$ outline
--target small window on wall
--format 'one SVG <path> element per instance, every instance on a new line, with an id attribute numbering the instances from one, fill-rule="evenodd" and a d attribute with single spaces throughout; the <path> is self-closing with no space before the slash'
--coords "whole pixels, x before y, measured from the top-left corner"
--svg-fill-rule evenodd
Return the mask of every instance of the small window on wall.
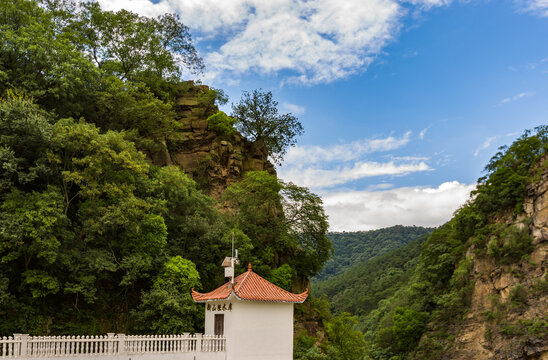
<path id="1" fill-rule="evenodd" d="M 215 314 L 214 323 L 214 334 L 218 336 L 220 336 L 224 335 L 224 314 Z"/>

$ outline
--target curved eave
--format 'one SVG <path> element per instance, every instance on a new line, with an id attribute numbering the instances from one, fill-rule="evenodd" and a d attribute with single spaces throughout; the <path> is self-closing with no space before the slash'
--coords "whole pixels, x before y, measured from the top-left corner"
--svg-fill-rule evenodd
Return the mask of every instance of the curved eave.
<path id="1" fill-rule="evenodd" d="M 232 294 L 236 295 L 232 289 L 231 291 L 228 295 L 224 297 L 212 295 L 209 295 L 212 293 L 202 293 L 196 292 L 193 288 L 191 296 L 196 303 L 204 303 L 210 301 L 224 301 L 228 300 L 231 296 Z"/>
<path id="2" fill-rule="evenodd" d="M 298 294 L 292 294 L 296 297 L 295 298 L 294 300 L 272 299 L 264 299 L 260 298 L 244 297 L 240 296 L 236 293 L 234 293 L 235 297 L 239 300 L 244 301 L 255 301 L 259 302 L 278 303 L 303 303 L 306 299 L 308 296 L 308 289 L 306 289 L 304 293 Z"/>
<path id="3" fill-rule="evenodd" d="M 243 296 L 239 295 L 233 290 L 226 296 L 222 296 L 214 295 L 210 293 L 205 293 L 205 294 L 197 292 L 192 288 L 192 296 L 193 300 L 197 303 L 203 303 L 211 301 L 224 301 L 229 300 L 233 294 L 238 300 L 243 301 L 255 301 L 259 302 L 280 303 L 303 303 L 308 296 L 308 288 L 304 292 L 300 294 L 293 294 L 293 299 L 279 299 L 258 298 L 247 296 Z"/>

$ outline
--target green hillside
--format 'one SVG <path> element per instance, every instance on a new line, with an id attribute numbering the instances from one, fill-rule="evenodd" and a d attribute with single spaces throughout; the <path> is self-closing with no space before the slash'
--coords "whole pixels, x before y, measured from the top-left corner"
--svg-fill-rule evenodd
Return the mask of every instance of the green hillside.
<path id="1" fill-rule="evenodd" d="M 501 148 L 485 168 L 486 174 L 478 180 L 478 186 L 469 201 L 457 211 L 451 220 L 431 233 L 387 254 L 364 262 L 339 275 L 314 285 L 314 293 L 329 300 L 335 313 L 343 314 L 347 312 L 358 317 L 358 327 L 364 332 L 368 350 L 366 358 L 380 360 L 461 358 L 466 351 L 474 355 L 478 348 L 466 348 L 472 339 L 478 341 L 484 352 L 497 351 L 502 358 L 528 358 L 518 355 L 528 351 L 535 354 L 543 354 L 548 334 L 547 302 L 548 280 L 543 255 L 546 248 L 542 235 L 545 228 L 543 209 L 548 176 L 548 127 L 544 126 L 531 131 L 527 131 L 510 146 Z M 481 333 L 471 332 L 466 339 L 461 341 L 459 335 L 471 328 L 483 329 Z M 484 296 L 474 300 L 475 308 L 471 308 L 473 291 L 486 292 Z M 502 278 L 512 279 L 506 290 L 499 285 Z M 530 342 L 537 344 L 535 350 L 525 350 Z M 486 272 L 472 269 L 491 269 Z M 532 254 L 539 260 L 531 261 Z M 454 346 L 460 340 L 460 349 Z"/>
<path id="2" fill-rule="evenodd" d="M 331 241 L 333 245 L 334 251 L 333 257 L 328 261 L 323 269 L 313 280 L 316 281 L 321 281 L 340 274 L 352 267 L 374 257 L 382 255 L 402 246 L 407 244 L 423 235 L 432 231 L 433 229 L 416 226 L 407 226 L 397 225 L 391 227 L 369 231 L 347 232 L 340 232 L 328 233 L 328 237 Z"/>
<path id="3" fill-rule="evenodd" d="M 315 296 L 328 298 L 333 311 L 337 313 L 346 312 L 359 316 L 367 315 L 372 310 L 376 308 L 379 301 L 390 297 L 402 286 L 408 281 L 417 263 L 421 248 L 428 236 L 428 232 L 407 244 L 389 252 L 375 257 L 352 267 L 341 274 L 313 284 L 313 292 Z"/>

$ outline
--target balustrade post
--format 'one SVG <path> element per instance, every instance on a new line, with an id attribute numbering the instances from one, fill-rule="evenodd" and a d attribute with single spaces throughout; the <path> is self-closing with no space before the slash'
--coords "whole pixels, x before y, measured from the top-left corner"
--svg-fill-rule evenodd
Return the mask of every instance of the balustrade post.
<path id="1" fill-rule="evenodd" d="M 29 334 L 20 334 L 21 343 L 20 352 L 20 356 L 23 357 L 27 357 L 28 342 Z"/>
<path id="2" fill-rule="evenodd" d="M 112 354 L 114 351 L 114 333 L 107 333 L 107 352 L 108 354 Z"/>
<path id="3" fill-rule="evenodd" d="M 24 334 L 16 333 L 18 334 L 13 334 L 13 338 L 15 342 L 13 344 L 12 351 L 12 355 L 16 357 L 27 357 L 27 347 L 29 334 Z"/>
<path id="4" fill-rule="evenodd" d="M 117 334 L 118 342 L 118 354 L 126 354 L 126 349 L 125 334 Z"/>
<path id="5" fill-rule="evenodd" d="M 195 334 L 196 340 L 196 352 L 202 352 L 202 335 L 201 333 L 197 333 Z"/>
<path id="6" fill-rule="evenodd" d="M 20 356 L 21 350 L 21 338 L 22 334 L 18 333 L 13 333 L 13 338 L 14 342 L 12 344 L 11 356 L 18 357 Z M 7 346 L 8 348 L 8 356 L 10 355 L 9 350 L 10 347 L 8 342 Z"/>

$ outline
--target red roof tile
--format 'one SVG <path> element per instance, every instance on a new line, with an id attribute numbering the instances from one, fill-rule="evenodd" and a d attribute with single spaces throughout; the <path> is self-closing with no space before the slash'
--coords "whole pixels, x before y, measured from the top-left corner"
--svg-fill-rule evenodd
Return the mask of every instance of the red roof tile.
<path id="1" fill-rule="evenodd" d="M 308 297 L 308 289 L 304 292 L 300 294 L 293 294 L 275 285 L 253 272 L 249 264 L 248 271 L 240 275 L 234 279 L 234 285 L 229 282 L 214 290 L 205 294 L 196 292 L 192 288 L 192 296 L 195 302 L 201 302 L 219 300 L 227 300 L 233 292 L 239 300 L 265 301 L 270 302 L 281 302 L 302 303 Z"/>

